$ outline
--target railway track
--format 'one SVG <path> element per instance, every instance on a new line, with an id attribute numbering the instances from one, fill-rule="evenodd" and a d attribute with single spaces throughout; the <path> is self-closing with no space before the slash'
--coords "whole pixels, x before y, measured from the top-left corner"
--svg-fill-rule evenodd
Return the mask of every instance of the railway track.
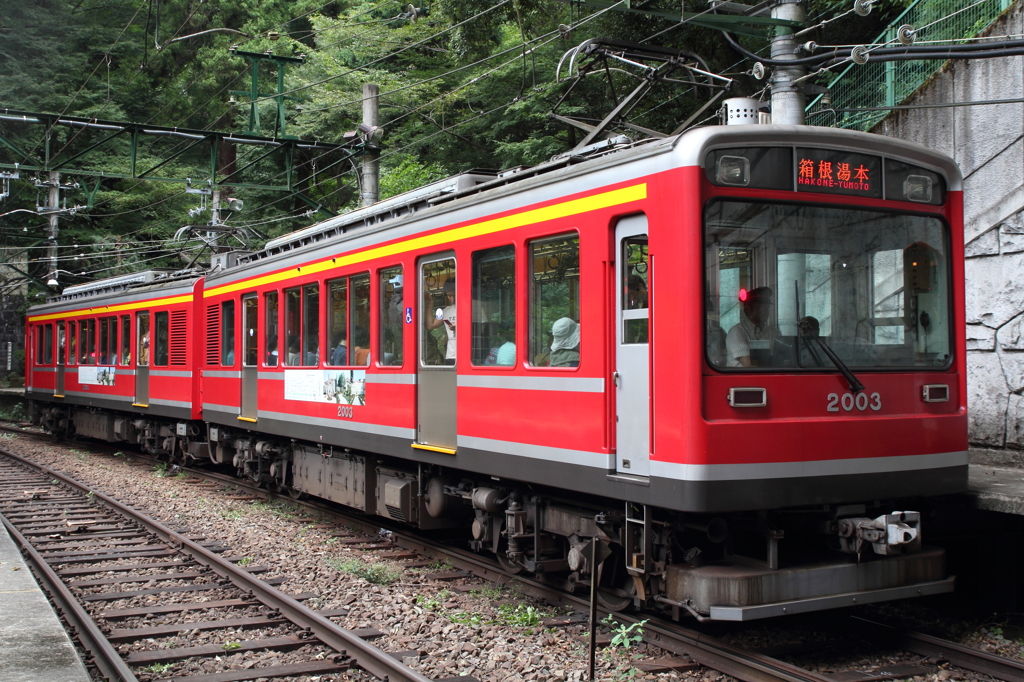
<path id="1" fill-rule="evenodd" d="M 91 490 L 64 475 L 0 449 L 0 513 L 11 536 L 18 543 L 43 587 L 51 596 L 93 663 L 108 680 L 135 681 L 140 673 L 159 673 L 162 679 L 222 682 L 343 672 L 356 666 L 388 682 L 429 682 L 427 678 L 328 619 L 339 613 L 314 611 L 300 603 L 307 595 L 288 595 L 254 575 L 259 569 L 242 569 L 199 538 L 186 536 L 98 491 Z M 198 657 L 221 661 L 236 652 L 269 650 L 289 652 L 290 663 L 245 670 L 221 670 L 181 676 L 173 673 L 176 662 Z M 160 638 L 202 631 L 213 644 L 170 648 L 146 646 Z M 169 623 L 182 613 L 198 611 L 213 613 L 209 621 Z M 238 634 L 243 629 L 261 633 L 258 639 L 246 639 Z M 160 595 L 161 605 L 142 604 L 151 595 Z M 110 608 L 109 604 L 140 604 L 132 608 Z M 133 627 L 117 627 L 126 619 Z M 127 655 L 118 651 L 129 643 Z"/>
<path id="2" fill-rule="evenodd" d="M 867 682 L 871 680 L 898 679 L 937 673 L 940 664 L 949 664 L 1009 682 L 1024 681 L 1024 663 L 926 635 L 895 629 L 859 618 L 838 626 L 840 630 L 852 632 L 888 648 L 899 648 L 923 657 L 916 665 L 886 666 L 871 669 L 824 673 L 808 670 L 770 655 L 744 649 L 696 629 L 686 628 L 669 620 L 648 617 L 643 629 L 645 641 L 671 654 L 729 675 L 745 682 Z M 557 586 L 507 573 L 497 564 L 484 557 L 425 538 L 377 517 L 368 518 L 340 511 L 336 506 L 312 500 L 290 501 L 316 515 L 332 520 L 340 526 L 366 533 L 364 544 L 372 544 L 382 526 L 391 530 L 391 543 L 378 543 L 384 548 L 396 546 L 436 560 L 449 562 L 455 568 L 492 582 L 503 583 L 515 581 L 523 593 L 558 606 L 568 606 L 581 613 L 590 608 L 585 598 L 565 592 Z M 232 477 L 205 470 L 184 469 L 192 476 L 211 481 L 227 489 L 266 499 L 276 497 L 273 493 Z M 616 614 L 617 619 L 626 624 L 635 623 L 638 619 L 627 614 Z"/>

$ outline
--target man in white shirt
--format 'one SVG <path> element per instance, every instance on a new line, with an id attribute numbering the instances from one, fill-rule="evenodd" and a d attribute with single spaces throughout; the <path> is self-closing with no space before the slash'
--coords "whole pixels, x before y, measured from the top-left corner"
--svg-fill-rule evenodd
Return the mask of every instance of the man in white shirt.
<path id="1" fill-rule="evenodd" d="M 757 366 L 752 359 L 752 350 L 762 350 L 770 352 L 773 339 L 777 334 L 777 330 L 771 322 L 773 307 L 773 290 L 769 287 L 759 287 L 747 292 L 741 291 L 741 298 L 743 305 L 740 323 L 731 328 L 726 337 L 726 366 L 731 367 L 750 367 Z"/>

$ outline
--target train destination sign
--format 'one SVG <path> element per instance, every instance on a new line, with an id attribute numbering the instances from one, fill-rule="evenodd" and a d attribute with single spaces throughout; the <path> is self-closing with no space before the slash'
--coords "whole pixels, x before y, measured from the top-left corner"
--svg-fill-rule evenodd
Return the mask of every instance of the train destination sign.
<path id="1" fill-rule="evenodd" d="M 848 195 L 876 198 L 882 198 L 882 182 L 881 159 L 878 157 L 833 150 L 797 148 L 794 160 L 798 191 Z"/>

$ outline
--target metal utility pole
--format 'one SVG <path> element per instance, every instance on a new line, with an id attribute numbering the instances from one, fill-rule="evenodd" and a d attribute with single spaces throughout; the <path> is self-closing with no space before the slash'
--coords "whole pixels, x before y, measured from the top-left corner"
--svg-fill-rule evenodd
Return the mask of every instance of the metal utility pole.
<path id="1" fill-rule="evenodd" d="M 377 202 L 379 197 L 379 152 L 372 143 L 366 146 L 362 161 L 361 206 L 369 206 Z M 375 84 L 363 84 L 363 124 L 362 128 L 366 128 L 368 134 L 379 125 L 379 87 Z"/>
<path id="2" fill-rule="evenodd" d="M 51 211 L 49 218 L 49 225 L 47 245 L 48 270 L 46 280 L 47 286 L 54 287 L 58 286 L 57 273 L 58 267 L 58 237 L 59 233 L 58 216 L 60 205 L 60 173 L 56 171 L 49 171 L 49 179 L 48 206 Z"/>
<path id="3" fill-rule="evenodd" d="M 786 125 L 804 125 L 805 96 L 799 84 L 793 82 L 807 73 L 804 66 L 776 67 L 771 80 L 772 123 Z M 785 26 L 776 26 L 776 34 L 772 41 L 771 56 L 773 60 L 787 61 L 799 58 L 800 46 L 794 34 L 795 30 Z M 806 18 L 804 0 L 777 0 L 771 12 L 771 18 L 804 23 Z"/>

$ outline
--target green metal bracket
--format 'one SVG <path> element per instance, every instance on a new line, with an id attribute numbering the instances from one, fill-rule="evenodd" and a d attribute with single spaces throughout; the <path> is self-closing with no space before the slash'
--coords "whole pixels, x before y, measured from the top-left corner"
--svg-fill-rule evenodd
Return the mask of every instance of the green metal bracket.
<path id="1" fill-rule="evenodd" d="M 229 91 L 231 95 L 235 95 L 249 98 L 250 104 L 249 123 L 245 134 L 254 135 L 260 135 L 260 118 L 258 104 L 262 99 L 271 99 L 275 101 L 277 106 L 277 116 L 275 121 L 273 137 L 283 139 L 298 139 L 293 136 L 286 135 L 286 116 L 284 106 L 285 100 L 302 101 L 298 98 L 284 95 L 284 69 L 287 64 L 304 64 L 304 57 L 293 58 L 264 53 L 258 53 L 242 51 L 232 47 L 229 51 L 234 55 L 244 58 L 250 65 L 250 89 L 246 91 Z M 259 67 L 262 62 L 271 62 L 277 66 L 277 92 L 271 94 L 259 92 Z"/>
<path id="2" fill-rule="evenodd" d="M 329 218 L 331 217 L 335 217 L 337 214 L 324 207 L 322 204 L 313 200 L 300 192 L 293 192 L 293 196 L 297 198 L 324 215 Z"/>
<path id="3" fill-rule="evenodd" d="M 90 190 L 86 182 L 83 180 L 81 187 L 86 196 L 87 201 L 86 206 L 90 209 L 93 207 L 96 196 L 101 187 L 102 178 L 97 178 L 94 187 Z"/>

